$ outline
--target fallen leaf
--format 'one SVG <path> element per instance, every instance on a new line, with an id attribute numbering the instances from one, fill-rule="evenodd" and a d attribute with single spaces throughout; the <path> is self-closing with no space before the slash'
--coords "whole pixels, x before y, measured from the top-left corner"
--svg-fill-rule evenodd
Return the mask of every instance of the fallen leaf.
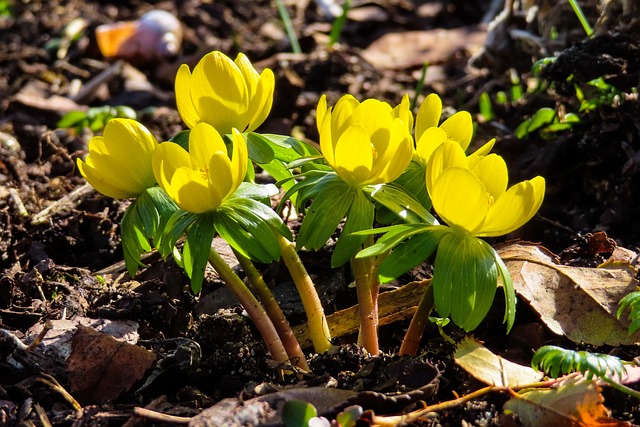
<path id="1" fill-rule="evenodd" d="M 69 380 L 71 391 L 78 400 L 85 404 L 98 404 L 111 401 L 130 389 L 134 384 L 140 380 L 156 359 L 154 353 L 140 347 L 117 340 L 111 336 L 98 332 L 91 328 L 79 325 L 72 342 L 72 351 L 68 361 Z"/>
<path id="2" fill-rule="evenodd" d="M 526 385 L 539 381 L 543 378 L 543 373 L 536 371 L 530 367 L 517 364 L 507 360 L 495 354 L 485 347 L 473 337 L 468 337 L 459 343 L 454 354 L 454 359 L 456 363 L 477 379 L 489 385 L 515 387 Z"/>
<path id="3" fill-rule="evenodd" d="M 634 271 L 629 268 L 622 268 L 618 265 L 614 268 L 593 268 L 565 266 L 558 264 L 555 256 L 544 248 L 537 245 L 524 243 L 514 243 L 497 250 L 507 266 L 512 277 L 515 290 L 519 297 L 526 301 L 544 322 L 554 333 L 565 336 L 575 342 L 582 342 L 597 346 L 606 344 L 614 346 L 640 344 L 640 331 L 632 335 L 628 335 L 627 331 L 629 323 L 625 317 L 617 320 L 616 315 L 619 300 L 630 292 L 635 291 L 639 283 L 634 277 Z"/>
<path id="4" fill-rule="evenodd" d="M 461 50 L 476 50 L 483 46 L 486 36 L 486 30 L 478 26 L 470 26 L 450 29 L 435 29 L 424 31 L 410 31 L 385 34 L 373 42 L 362 52 L 362 56 L 373 65 L 385 69 L 403 69 L 422 66 L 426 61 L 430 64 L 438 64 L 445 61 Z"/>
<path id="5" fill-rule="evenodd" d="M 520 392 L 517 397 L 513 397 L 505 403 L 504 409 L 512 411 L 517 414 L 522 425 L 526 427 L 548 426 L 561 427 L 601 427 L 630 426 L 631 424 L 610 418 L 609 410 L 604 406 L 599 387 L 592 381 L 588 381 L 577 375 L 572 375 L 567 377 L 552 388 L 538 389 L 527 389 Z"/>

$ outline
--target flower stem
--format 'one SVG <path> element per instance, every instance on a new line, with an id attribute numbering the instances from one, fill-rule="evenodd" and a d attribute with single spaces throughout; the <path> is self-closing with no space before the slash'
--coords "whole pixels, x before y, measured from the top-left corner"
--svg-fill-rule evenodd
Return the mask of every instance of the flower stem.
<path id="1" fill-rule="evenodd" d="M 234 250 L 235 255 L 256 292 L 259 299 L 272 322 L 292 363 L 302 369 L 310 370 L 301 347 L 279 305 L 260 273 L 251 260 Z"/>
<path id="2" fill-rule="evenodd" d="M 415 355 L 417 351 L 422 335 L 429 320 L 429 315 L 434 306 L 434 301 L 433 288 L 430 281 L 425 289 L 421 299 L 408 328 L 400 348 L 399 355 Z"/>
<path id="3" fill-rule="evenodd" d="M 355 278 L 357 296 L 360 316 L 359 343 L 372 355 L 379 355 L 378 332 L 378 308 L 377 304 L 379 291 L 378 268 L 380 261 L 377 257 L 361 258 L 352 257 L 351 264 Z M 369 246 L 372 242 L 372 236 L 371 239 L 364 245 Z"/>
<path id="4" fill-rule="evenodd" d="M 319 353 L 323 353 L 331 347 L 331 336 L 322 305 L 312 280 L 297 253 L 294 244 L 284 237 L 279 235 L 278 240 L 283 260 L 295 284 L 307 316 L 310 334 L 315 351 Z"/>
<path id="5" fill-rule="evenodd" d="M 281 340 L 272 322 L 267 315 L 263 307 L 239 277 L 235 273 L 217 252 L 214 248 L 211 248 L 209 254 L 209 261 L 221 278 L 229 287 L 236 296 L 255 324 L 270 352 L 273 359 L 279 363 L 284 363 L 288 361 L 288 357 Z"/>

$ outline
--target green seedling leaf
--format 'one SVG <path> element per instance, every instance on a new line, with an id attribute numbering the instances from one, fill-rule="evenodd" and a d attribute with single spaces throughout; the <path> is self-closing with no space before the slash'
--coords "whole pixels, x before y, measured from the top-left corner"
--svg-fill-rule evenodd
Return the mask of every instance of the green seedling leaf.
<path id="1" fill-rule="evenodd" d="M 480 113 L 487 122 L 492 120 L 494 116 L 491 100 L 489 95 L 487 92 L 483 92 L 480 96 L 479 101 L 479 109 Z"/>
<path id="2" fill-rule="evenodd" d="M 497 286 L 498 273 L 495 261 L 492 254 L 487 251 L 481 240 L 475 237 L 451 232 L 444 235 L 440 241 L 435 262 L 432 283 L 434 291 L 435 307 L 442 318 L 450 315 L 453 321 L 467 332 L 476 328 L 485 317 L 492 304 Z"/>
<path id="3" fill-rule="evenodd" d="M 321 191 L 317 194 L 311 205 L 307 211 L 299 232 L 297 243 L 298 248 L 306 247 L 311 250 L 317 250 L 323 247 L 329 238 L 335 231 L 338 225 L 347 213 L 354 199 L 356 191 L 343 181 L 339 179 L 330 179 L 323 183 Z"/>
<path id="4" fill-rule="evenodd" d="M 282 411 L 282 419 L 286 427 L 307 427 L 310 419 L 311 419 L 317 416 L 317 411 L 314 406 L 309 403 L 299 400 L 289 400 L 284 403 Z"/>
<path id="5" fill-rule="evenodd" d="M 628 330 L 628 334 L 631 335 L 640 329 L 640 291 L 636 291 L 628 294 L 620 300 L 618 309 L 616 315 L 617 318 L 620 319 L 623 313 L 627 310 L 629 310 L 629 314 L 628 316 L 630 323 Z"/>
<path id="6" fill-rule="evenodd" d="M 543 127 L 552 123 L 556 117 L 556 111 L 551 108 L 546 107 L 538 110 L 531 118 L 524 121 L 516 128 L 515 132 L 517 139 L 522 139 L 526 137 L 533 132 Z"/>
<path id="7" fill-rule="evenodd" d="M 160 236 L 163 231 L 165 226 L 169 219 L 179 208 L 167 194 L 158 186 L 149 188 L 143 194 L 151 200 L 159 216 L 160 221 L 155 230 L 151 230 L 151 237 L 154 241 L 157 248 L 160 238 Z"/>
<path id="8" fill-rule="evenodd" d="M 361 247 L 366 237 L 352 233 L 372 227 L 375 213 L 374 204 L 361 192 L 355 192 L 353 200 L 347 214 L 345 225 L 341 233 L 331 258 L 331 264 L 333 268 L 343 265 L 351 259 Z"/>
<path id="9" fill-rule="evenodd" d="M 267 134 L 262 134 L 251 132 L 247 134 L 249 139 L 258 139 L 270 146 L 274 153 L 274 158 L 286 163 L 293 161 L 302 157 L 311 156 L 316 156 L 320 155 L 320 152 L 312 146 L 302 141 L 287 135 Z"/>
<path id="10" fill-rule="evenodd" d="M 286 238 L 292 241 L 293 237 L 291 231 L 274 210 L 264 204 L 252 199 L 244 198 L 238 198 L 234 199 L 229 199 L 224 206 L 237 212 L 240 216 L 244 216 L 262 224 L 263 223 Z"/>
<path id="11" fill-rule="evenodd" d="M 362 407 L 357 405 L 353 405 L 346 408 L 336 416 L 336 420 L 339 426 L 340 427 L 354 427 L 364 412 Z"/>
<path id="12" fill-rule="evenodd" d="M 618 357 L 605 354 L 569 350 L 555 346 L 543 346 L 535 352 L 531 362 L 532 367 L 537 370 L 540 369 L 554 378 L 574 372 L 579 372 L 585 376 L 587 380 L 591 380 L 594 376 L 600 378 L 605 378 L 609 375 L 617 375 L 620 380 L 626 374 L 626 370 L 622 362 Z"/>
<path id="13" fill-rule="evenodd" d="M 56 126 L 59 128 L 71 128 L 77 125 L 82 123 L 87 117 L 87 113 L 82 111 L 72 111 L 65 114 L 58 122 Z"/>
<path id="14" fill-rule="evenodd" d="M 149 242 L 143 230 L 144 226 L 136 208 L 136 201 L 128 207 L 121 222 L 121 237 L 123 248 L 123 253 L 127 270 L 130 276 L 134 277 L 137 271 L 138 267 L 147 267 L 140 259 L 140 255 L 151 250 Z"/>
<path id="15" fill-rule="evenodd" d="M 431 256 L 438 246 L 442 238 L 451 231 L 449 228 L 444 226 L 427 226 L 420 233 L 408 238 L 406 241 L 397 247 L 384 259 L 379 268 L 379 278 L 381 283 L 387 283 L 418 266 Z"/>
<path id="16" fill-rule="evenodd" d="M 404 189 L 406 194 L 408 194 L 417 199 L 423 208 L 428 211 L 431 208 L 432 204 L 426 188 L 425 174 L 426 172 L 423 166 L 416 162 L 411 162 L 407 168 L 394 183 Z"/>
<path id="17" fill-rule="evenodd" d="M 355 258 L 361 258 L 373 256 L 378 256 L 384 254 L 393 249 L 404 240 L 418 233 L 423 232 L 426 226 L 423 224 L 400 224 L 391 226 L 359 231 L 353 234 L 362 235 L 383 234 L 376 242 L 376 243 L 364 249 L 357 254 Z"/>
<path id="18" fill-rule="evenodd" d="M 113 109 L 115 109 L 115 117 L 122 118 L 126 118 L 135 120 L 137 117 L 136 111 L 130 107 L 126 106 L 117 106 Z"/>
<path id="19" fill-rule="evenodd" d="M 305 203 L 319 193 L 328 183 L 338 179 L 336 174 L 323 171 L 312 170 L 299 175 L 298 178 L 303 178 L 302 181 L 295 183 L 291 188 L 287 190 L 276 209 L 279 213 L 284 206 L 285 202 L 291 198 L 293 194 L 299 193 L 296 205 L 297 210 L 303 211 Z M 285 181 L 280 181 L 275 184 L 278 186 L 282 185 L 286 182 L 292 181 L 288 179 Z"/>

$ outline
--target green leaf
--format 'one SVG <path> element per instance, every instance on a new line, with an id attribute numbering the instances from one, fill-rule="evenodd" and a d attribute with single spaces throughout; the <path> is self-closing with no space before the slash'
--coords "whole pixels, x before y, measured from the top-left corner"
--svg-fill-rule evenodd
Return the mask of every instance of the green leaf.
<path id="1" fill-rule="evenodd" d="M 251 132 L 247 134 L 248 140 L 259 140 L 264 144 L 269 145 L 274 154 L 274 158 L 286 163 L 293 161 L 302 157 L 320 155 L 319 151 L 312 146 L 288 135 L 266 134 L 262 134 Z"/>
<path id="2" fill-rule="evenodd" d="M 450 315 L 453 321 L 467 332 L 476 328 L 485 317 L 489 310 L 493 301 L 497 285 L 498 274 L 496 264 L 492 254 L 483 245 L 481 240 L 473 236 L 454 233 L 448 233 L 441 239 L 436 256 L 432 284 L 434 291 L 435 307 L 442 318 Z"/>
<path id="3" fill-rule="evenodd" d="M 126 118 L 135 120 L 137 117 L 136 111 L 132 108 L 128 106 L 116 106 L 115 109 L 115 117 L 122 118 Z"/>
<path id="4" fill-rule="evenodd" d="M 399 186 L 392 183 L 365 187 L 364 190 L 369 194 L 372 199 L 381 204 L 396 214 L 400 219 L 406 223 L 425 223 L 433 225 L 437 224 L 437 221 L 421 203 Z"/>
<path id="5" fill-rule="evenodd" d="M 202 284 L 204 279 L 204 272 L 207 264 L 213 238 L 215 234 L 214 217 L 213 213 L 198 214 L 197 218 L 192 224 L 188 231 L 184 246 L 183 253 L 184 268 L 186 272 L 191 279 L 191 288 L 195 294 L 199 294 L 202 288 Z"/>
<path id="6" fill-rule="evenodd" d="M 338 267 L 349 261 L 357 252 L 361 248 L 366 236 L 357 235 L 352 233 L 362 230 L 372 228 L 375 211 L 373 203 L 360 191 L 356 191 L 348 211 L 344 227 L 339 237 L 333 252 L 331 260 L 331 264 L 332 268 Z"/>
<path id="7" fill-rule="evenodd" d="M 386 283 L 396 279 L 400 276 L 416 267 L 426 260 L 438 247 L 440 242 L 445 235 L 451 232 L 449 227 L 439 226 L 427 226 L 417 234 L 413 233 L 405 242 L 398 246 L 384 259 L 379 268 L 379 278 L 381 283 Z"/>
<path id="8" fill-rule="evenodd" d="M 144 233 L 142 221 L 136 208 L 136 202 L 134 202 L 126 210 L 121 222 L 121 238 L 125 263 L 128 272 L 131 277 L 135 277 L 138 267 L 147 267 L 140 259 L 140 255 L 151 250 L 149 242 Z"/>
<path id="9" fill-rule="evenodd" d="M 154 241 L 157 248 L 160 238 L 160 236 L 163 231 L 165 226 L 169 219 L 179 208 L 171 198 L 166 193 L 162 188 L 155 186 L 147 189 L 143 194 L 151 200 L 159 216 L 160 221 L 156 229 L 152 231 L 151 237 Z"/>
<path id="10" fill-rule="evenodd" d="M 244 215 L 248 218 L 254 218 L 267 225 L 273 230 L 290 240 L 294 239 L 293 238 L 291 231 L 273 209 L 266 205 L 255 200 L 246 198 L 239 198 L 237 199 L 230 199 L 225 202 L 224 206 L 234 210 L 240 215 Z"/>
<path id="11" fill-rule="evenodd" d="M 290 199 L 292 195 L 298 193 L 299 195 L 296 202 L 296 208 L 302 212 L 307 201 L 313 198 L 326 186 L 331 182 L 334 181 L 340 180 L 335 173 L 329 173 L 322 171 L 313 170 L 299 175 L 298 178 L 303 178 L 302 181 L 295 183 L 284 195 L 276 210 L 280 212 L 283 207 L 285 202 Z M 280 182 L 275 184 L 277 185 L 281 184 Z"/>
<path id="12" fill-rule="evenodd" d="M 280 254 L 279 247 L 273 230 L 265 223 L 261 221 L 256 216 L 246 217 L 234 210 L 224 206 L 215 211 L 216 216 L 215 221 L 215 227 L 219 234 L 227 243 L 244 256 L 252 260 L 264 263 L 269 263 L 279 258 Z"/>
<path id="13" fill-rule="evenodd" d="M 258 134 L 253 132 L 243 134 L 247 142 L 248 155 L 251 160 L 259 164 L 270 163 L 274 158 L 274 151 L 268 142 Z"/>
<path id="14" fill-rule="evenodd" d="M 515 134 L 518 139 L 522 139 L 527 136 L 531 133 L 553 122 L 553 121 L 556 116 L 556 112 L 553 108 L 544 107 L 535 112 L 531 118 L 524 121 L 515 129 Z"/>
<path id="15" fill-rule="evenodd" d="M 359 235 L 384 234 L 372 245 L 360 251 L 356 256 L 356 258 L 362 258 L 382 255 L 393 249 L 404 240 L 411 236 L 421 232 L 426 226 L 423 224 L 399 224 L 390 226 L 359 231 L 353 234 Z"/>
<path id="16" fill-rule="evenodd" d="M 257 200 L 265 200 L 278 194 L 279 194 L 279 190 L 275 185 L 271 184 L 259 184 L 246 182 L 242 182 L 236 191 L 230 196 L 229 200 L 233 198 L 245 198 Z"/>
<path id="17" fill-rule="evenodd" d="M 177 133 L 167 142 L 172 142 L 177 144 L 179 145 L 188 152 L 189 150 L 189 142 L 190 130 L 188 129 L 189 130 L 184 130 Z"/>
<path id="18" fill-rule="evenodd" d="M 631 335 L 635 333 L 640 327 L 640 291 L 636 291 L 628 294 L 619 301 L 619 307 L 617 311 L 616 317 L 620 319 L 624 311 L 629 310 L 629 314 L 628 317 L 631 323 L 628 329 L 628 334 Z"/>
<path id="19" fill-rule="evenodd" d="M 154 202 L 145 190 L 137 199 L 133 204 L 133 205 L 137 212 L 140 219 L 145 236 L 149 239 L 153 237 L 160 223 L 160 216 Z"/>
<path id="20" fill-rule="evenodd" d="M 481 240 L 482 243 L 486 250 L 491 253 L 495 261 L 502 282 L 505 299 L 505 315 L 503 321 L 507 323 L 507 332 L 509 332 L 514 325 L 516 309 L 516 296 L 512 279 L 508 269 L 498 253 L 487 243 Z"/>
<path id="21" fill-rule="evenodd" d="M 308 427 L 309 420 L 317 416 L 317 411 L 313 405 L 304 401 L 298 400 L 286 400 L 282 410 L 282 419 L 286 427 Z"/>
<path id="22" fill-rule="evenodd" d="M 606 379 L 609 374 L 616 375 L 621 379 L 626 374 L 626 370 L 622 362 L 618 357 L 605 354 L 568 350 L 560 347 L 547 345 L 540 348 L 535 352 L 530 365 L 536 370 L 540 369 L 554 378 L 574 372 L 579 372 L 586 376 L 587 381 L 595 377 Z"/>
<path id="23" fill-rule="evenodd" d="M 425 168 L 417 162 L 411 162 L 407 168 L 394 183 L 398 185 L 404 189 L 406 193 L 412 196 L 419 201 L 421 205 L 425 210 L 429 210 L 431 208 L 432 204 L 426 188 L 426 177 L 425 179 L 426 172 Z"/>
<path id="24" fill-rule="evenodd" d="M 297 241 L 297 248 L 305 247 L 310 250 L 317 250 L 323 247 L 329 238 L 335 231 L 340 222 L 344 217 L 349 209 L 354 198 L 355 190 L 343 181 L 339 179 L 330 179 L 322 189 L 316 196 L 306 213 L 300 229 Z"/>
<path id="25" fill-rule="evenodd" d="M 185 232 L 188 227 L 197 219 L 197 215 L 183 210 L 177 210 L 169 219 L 162 233 L 158 236 L 160 240 L 156 243 L 156 247 L 162 256 L 165 258 L 172 253 L 177 241 Z"/>

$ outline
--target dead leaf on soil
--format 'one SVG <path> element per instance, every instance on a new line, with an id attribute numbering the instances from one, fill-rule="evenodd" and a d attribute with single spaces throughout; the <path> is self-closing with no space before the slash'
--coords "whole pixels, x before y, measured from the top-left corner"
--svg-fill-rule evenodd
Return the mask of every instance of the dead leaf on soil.
<path id="1" fill-rule="evenodd" d="M 526 385 L 539 381 L 543 378 L 543 373 L 536 371 L 530 367 L 517 364 L 507 360 L 493 353 L 474 338 L 469 336 L 459 343 L 454 354 L 454 359 L 456 363 L 477 379 L 489 385 L 515 387 Z"/>
<path id="2" fill-rule="evenodd" d="M 462 50 L 474 51 L 483 46 L 486 36 L 486 30 L 479 26 L 470 26 L 448 29 L 435 29 L 424 31 L 412 31 L 392 33 L 388 33 L 382 36 L 369 45 L 362 53 L 363 57 L 374 66 L 384 69 L 393 69 L 397 70 L 422 66 L 426 61 L 430 64 L 438 64 L 444 62 L 458 52 Z"/>
<path id="3" fill-rule="evenodd" d="M 515 243 L 501 248 L 498 252 L 506 264 L 512 277 L 516 293 L 534 309 L 541 319 L 554 333 L 565 336 L 575 342 L 582 342 L 597 346 L 605 344 L 614 346 L 640 344 L 640 331 L 632 335 L 627 335 L 628 321 L 625 316 L 619 320 L 615 317 L 619 300 L 630 292 L 635 291 L 639 283 L 634 277 L 634 271 L 621 265 L 616 268 L 594 268 L 565 266 L 557 264 L 556 257 L 544 248 L 535 244 Z"/>
<path id="4" fill-rule="evenodd" d="M 593 382 L 572 374 L 552 388 L 542 389 L 530 389 L 521 391 L 518 398 L 512 397 L 504 406 L 504 410 L 510 410 L 517 414 L 521 423 L 526 427 L 548 426 L 563 427 L 603 427 L 630 426 L 631 424 L 610 418 L 609 410 L 604 406 L 599 387 Z"/>
<path id="5" fill-rule="evenodd" d="M 140 380 L 156 359 L 154 353 L 143 348 L 120 341 L 110 336 L 98 332 L 91 328 L 79 325 L 78 330 L 73 338 L 71 355 L 68 360 L 68 367 L 70 387 L 74 396 L 84 404 L 92 403 L 97 404 L 111 401 L 130 389 L 134 384 Z"/>

